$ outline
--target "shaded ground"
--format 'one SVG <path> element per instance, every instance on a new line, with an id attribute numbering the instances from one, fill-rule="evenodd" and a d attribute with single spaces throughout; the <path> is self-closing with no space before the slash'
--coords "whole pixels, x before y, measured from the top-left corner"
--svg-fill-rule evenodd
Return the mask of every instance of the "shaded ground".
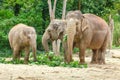
<path id="1" fill-rule="evenodd" d="M 111 54 L 106 54 L 106 63 L 105 65 L 101 65 L 89 64 L 91 60 L 90 61 L 91 57 L 91 56 L 86 57 L 86 61 L 88 64 L 88 68 L 76 68 L 60 67 L 50 67 L 42 65 L 38 66 L 39 65 L 21 65 L 5 64 L 0 64 L 0 80 L 120 80 L 120 59 L 118 58 L 113 58 L 112 59 Z M 115 51 L 113 49 L 113 53 L 114 52 L 120 53 L 120 51 L 119 50 Z M 74 59 L 77 60 L 78 60 L 78 58 L 75 54 Z"/>

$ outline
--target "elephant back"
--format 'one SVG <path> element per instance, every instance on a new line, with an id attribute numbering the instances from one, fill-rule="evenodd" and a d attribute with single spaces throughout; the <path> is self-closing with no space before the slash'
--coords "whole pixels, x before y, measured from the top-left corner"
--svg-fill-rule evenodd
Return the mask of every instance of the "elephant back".
<path id="1" fill-rule="evenodd" d="M 91 25 L 92 23 L 92 26 L 90 26 L 96 29 L 94 30 L 103 30 L 108 29 L 108 25 L 105 20 L 100 17 L 93 14 L 87 14 L 89 13 L 85 14 L 82 15 L 86 16 L 84 17 L 88 19 L 86 20 L 88 20 Z"/>

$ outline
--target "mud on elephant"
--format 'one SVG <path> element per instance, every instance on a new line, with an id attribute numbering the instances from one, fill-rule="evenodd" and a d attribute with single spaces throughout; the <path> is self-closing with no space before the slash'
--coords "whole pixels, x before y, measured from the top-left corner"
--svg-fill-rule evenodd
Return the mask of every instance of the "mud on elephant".
<path id="1" fill-rule="evenodd" d="M 71 60 L 72 62 L 72 51 L 74 47 L 80 48 L 79 49 L 79 55 L 80 63 L 85 63 L 85 50 L 88 48 L 92 49 L 93 53 L 93 54 L 92 58 L 91 63 L 94 63 L 105 64 L 105 52 L 107 45 L 109 37 L 109 28 L 107 23 L 101 18 L 93 14 L 83 14 L 79 11 L 71 11 L 67 13 L 66 17 L 67 23 L 67 27 L 65 33 L 67 36 L 67 42 L 66 40 L 65 44 L 67 48 L 65 50 L 65 61 L 69 63 Z"/>
<path id="2" fill-rule="evenodd" d="M 30 51 L 29 51 L 31 47 L 32 49 L 33 54 L 34 58 L 34 61 L 38 60 L 36 58 L 36 38 L 37 38 L 35 29 L 34 28 L 20 23 L 20 24 L 15 25 L 10 31 L 8 35 L 10 45 L 13 51 L 13 60 L 18 59 L 20 59 L 20 55 L 22 54 L 20 54 L 22 50 L 26 50 L 25 51 L 24 63 L 27 64 L 28 63 Z"/>
<path id="3" fill-rule="evenodd" d="M 45 31 L 42 38 L 42 44 L 46 52 L 48 52 L 49 51 L 48 40 L 53 41 L 51 42 L 58 40 L 58 39 L 62 40 L 64 31 L 65 31 L 66 25 L 66 21 L 64 20 L 55 19 L 51 21 L 48 27 Z M 58 51 L 57 54 L 58 56 Z"/>

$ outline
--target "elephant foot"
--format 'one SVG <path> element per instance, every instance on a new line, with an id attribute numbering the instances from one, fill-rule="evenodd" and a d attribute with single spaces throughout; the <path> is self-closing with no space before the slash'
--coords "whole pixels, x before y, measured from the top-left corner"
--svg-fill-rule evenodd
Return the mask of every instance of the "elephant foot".
<path id="1" fill-rule="evenodd" d="M 35 62 L 38 60 L 36 59 L 32 60 Z"/>
<path id="2" fill-rule="evenodd" d="M 74 59 L 66 60 L 65 58 L 64 62 L 69 64 L 69 63 L 74 61 Z"/>
<path id="3" fill-rule="evenodd" d="M 98 64 L 102 65 L 100 64 L 105 64 L 105 61 L 100 60 L 99 59 Z"/>
<path id="4" fill-rule="evenodd" d="M 28 61 L 30 60 L 24 60 L 24 64 L 28 64 Z"/>
<path id="5" fill-rule="evenodd" d="M 26 61 L 24 61 L 24 64 L 28 64 L 28 62 Z"/>
<path id="6" fill-rule="evenodd" d="M 81 62 L 80 60 L 79 64 L 87 64 L 85 62 Z"/>
<path id="7" fill-rule="evenodd" d="M 93 64 L 97 64 L 99 62 L 96 60 L 91 60 L 91 62 L 89 63 Z"/>
<path id="8" fill-rule="evenodd" d="M 90 64 L 97 64 L 97 62 L 95 61 L 91 61 Z"/>
<path id="9" fill-rule="evenodd" d="M 56 55 L 55 53 L 55 56 L 59 56 L 61 55 L 57 53 Z"/>

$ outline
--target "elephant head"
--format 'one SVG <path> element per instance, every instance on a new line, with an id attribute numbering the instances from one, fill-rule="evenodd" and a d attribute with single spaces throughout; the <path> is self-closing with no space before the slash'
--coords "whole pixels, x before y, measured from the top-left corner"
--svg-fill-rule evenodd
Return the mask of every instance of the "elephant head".
<path id="1" fill-rule="evenodd" d="M 75 39 L 74 40 L 75 37 L 80 39 L 81 37 L 82 39 L 82 33 L 88 28 L 87 21 L 87 20 L 84 16 L 80 11 L 71 11 L 67 13 L 66 19 L 67 23 L 67 27 L 65 33 L 66 35 L 67 33 L 67 40 L 65 44 L 67 44 L 67 48 L 68 46 L 67 51 L 64 52 L 66 52 L 65 55 L 66 60 L 65 58 L 66 62 L 70 63 L 68 62 L 72 61 L 72 52 L 74 45 L 78 45 L 74 43 Z"/>
<path id="2" fill-rule="evenodd" d="M 28 30 L 26 27 L 26 31 L 24 28 L 23 32 L 26 37 L 26 38 L 29 42 L 30 46 L 31 46 L 34 57 L 36 56 L 36 41 L 37 37 L 35 29 L 32 27 L 28 27 Z M 25 39 L 24 38 L 24 40 L 25 40 Z"/>
<path id="3" fill-rule="evenodd" d="M 64 31 L 65 31 L 66 25 L 66 21 L 65 20 L 61 20 L 55 19 L 51 21 L 48 27 L 45 31 L 42 38 L 42 43 L 45 50 L 47 53 L 49 50 L 48 43 L 48 39 L 49 40 L 53 41 L 58 39 L 62 39 Z"/>

